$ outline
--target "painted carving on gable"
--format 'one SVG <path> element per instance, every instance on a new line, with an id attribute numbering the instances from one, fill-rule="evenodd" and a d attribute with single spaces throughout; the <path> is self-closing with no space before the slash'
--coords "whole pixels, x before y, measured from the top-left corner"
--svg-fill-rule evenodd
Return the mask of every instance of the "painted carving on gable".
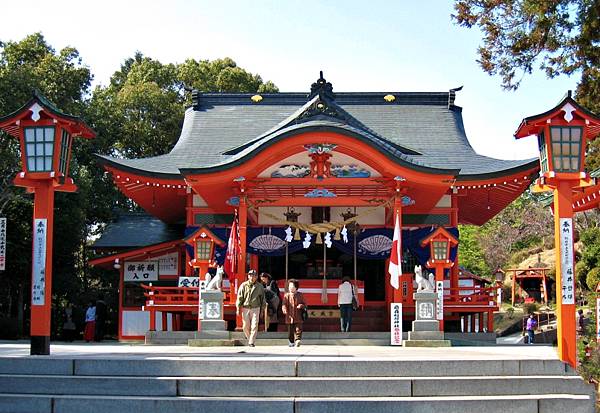
<path id="1" fill-rule="evenodd" d="M 342 178 L 367 178 L 371 176 L 371 172 L 366 169 L 359 166 L 355 164 L 345 165 L 337 164 L 331 166 L 331 175 L 335 177 Z"/>
<path id="2" fill-rule="evenodd" d="M 271 175 L 272 178 L 300 178 L 308 176 L 310 173 L 310 167 L 307 165 L 289 164 L 285 164 L 287 165 L 282 165 L 274 171 Z"/>

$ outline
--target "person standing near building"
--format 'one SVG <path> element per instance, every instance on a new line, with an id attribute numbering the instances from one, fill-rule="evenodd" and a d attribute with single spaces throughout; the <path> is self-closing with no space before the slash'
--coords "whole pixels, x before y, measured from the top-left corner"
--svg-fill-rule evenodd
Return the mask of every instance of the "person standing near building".
<path id="1" fill-rule="evenodd" d="M 584 335 L 585 335 L 585 329 L 587 322 L 587 321 L 584 316 L 584 312 L 583 309 L 579 309 L 577 315 L 577 335 L 580 337 Z"/>
<path id="2" fill-rule="evenodd" d="M 528 337 L 528 344 L 532 344 L 535 342 L 534 333 L 537 323 L 533 316 L 533 314 L 530 314 L 526 322 L 526 330 Z"/>
<path id="3" fill-rule="evenodd" d="M 265 287 L 265 295 L 267 306 L 265 325 L 268 325 L 266 331 L 272 332 L 276 332 L 278 327 L 278 311 L 281 300 L 279 293 L 279 289 L 275 280 L 273 280 L 270 274 L 263 272 L 260 276 L 262 282 Z"/>
<path id="4" fill-rule="evenodd" d="M 285 316 L 285 322 L 288 326 L 288 333 L 289 347 L 299 347 L 301 343 L 303 322 L 302 313 L 307 306 L 303 294 L 298 291 L 299 285 L 298 280 L 290 279 L 288 285 L 288 291 L 284 296 L 282 306 L 282 311 Z"/>
<path id="5" fill-rule="evenodd" d="M 95 336 L 95 340 L 99 342 L 103 340 L 105 333 L 105 327 L 107 311 L 107 307 L 104 298 L 103 294 L 100 294 L 96 303 L 96 315 Z"/>
<path id="6" fill-rule="evenodd" d="M 96 310 L 93 301 L 90 301 L 87 309 L 85 315 L 85 319 L 84 340 L 87 342 L 93 341 L 95 337 Z"/>
<path id="7" fill-rule="evenodd" d="M 342 281 L 338 288 L 338 306 L 340 309 L 340 316 L 341 332 L 350 332 L 351 329 L 353 306 L 354 288 L 350 281 L 349 277 L 345 276 Z"/>
<path id="8" fill-rule="evenodd" d="M 258 330 L 260 312 L 266 307 L 265 292 L 262 282 L 258 282 L 258 275 L 255 269 L 248 272 L 248 280 L 242 283 L 237 291 L 236 313 L 242 316 L 244 334 L 248 341 L 248 346 L 255 347 L 255 343 Z"/>
<path id="9" fill-rule="evenodd" d="M 73 307 L 71 303 L 68 303 L 64 310 L 63 333 L 63 340 L 70 342 L 74 341 L 76 333 L 76 325 L 73 319 Z"/>

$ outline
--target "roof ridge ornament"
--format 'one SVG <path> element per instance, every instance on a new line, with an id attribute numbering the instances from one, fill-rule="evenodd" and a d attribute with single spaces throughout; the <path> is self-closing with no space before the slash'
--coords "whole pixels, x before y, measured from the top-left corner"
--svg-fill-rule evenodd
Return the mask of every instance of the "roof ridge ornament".
<path id="1" fill-rule="evenodd" d="M 335 99 L 335 96 L 333 92 L 333 88 L 331 83 L 326 81 L 326 80 L 323 76 L 323 71 L 320 71 L 320 77 L 316 82 L 311 85 L 311 89 L 309 99 L 311 99 L 318 95 L 320 100 L 324 100 L 324 98 Z"/>

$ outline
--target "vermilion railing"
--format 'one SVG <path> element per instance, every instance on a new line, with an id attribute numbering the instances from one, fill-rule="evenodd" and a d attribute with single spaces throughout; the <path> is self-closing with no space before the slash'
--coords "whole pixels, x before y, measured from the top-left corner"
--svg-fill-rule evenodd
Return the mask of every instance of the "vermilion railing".
<path id="1" fill-rule="evenodd" d="M 481 306 L 498 307 L 498 287 L 488 287 L 468 286 L 466 287 L 444 288 L 444 304 L 449 305 L 458 305 L 467 307 L 472 306 Z"/>
<path id="2" fill-rule="evenodd" d="M 144 295 L 146 298 L 146 306 L 181 306 L 183 305 L 198 306 L 198 287 L 160 287 L 141 284 L 142 288 L 145 290 Z M 223 289 L 225 296 L 224 302 L 227 303 L 229 293 L 228 289 Z"/>

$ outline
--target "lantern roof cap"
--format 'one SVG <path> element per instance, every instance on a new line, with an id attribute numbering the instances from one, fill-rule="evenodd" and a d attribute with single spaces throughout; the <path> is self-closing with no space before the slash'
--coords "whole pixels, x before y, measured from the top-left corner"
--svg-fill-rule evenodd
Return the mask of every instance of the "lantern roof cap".
<path id="1" fill-rule="evenodd" d="M 54 104 L 37 90 L 34 90 L 30 99 L 21 107 L 10 114 L 0 117 L 0 129 L 14 136 L 18 137 L 18 126 L 15 122 L 30 115 L 34 116 L 34 112 L 38 112 L 42 111 L 52 118 L 59 122 L 68 123 L 73 131 L 74 136 L 79 136 L 85 138 L 94 138 L 97 134 L 92 128 L 88 126 L 82 118 L 73 115 L 67 114 L 62 111 Z"/>
<path id="2" fill-rule="evenodd" d="M 428 244 L 433 240 L 440 237 L 447 238 L 452 245 L 458 245 L 458 239 L 444 228 L 440 226 L 436 230 L 420 241 L 421 246 L 424 246 Z"/>
<path id="3" fill-rule="evenodd" d="M 185 237 L 184 240 L 186 243 L 191 245 L 194 242 L 199 239 L 208 239 L 212 240 L 216 244 L 221 247 L 225 246 L 225 241 L 224 241 L 205 226 L 203 225 Z"/>
<path id="4" fill-rule="evenodd" d="M 568 123 L 573 119 L 572 114 L 576 113 L 579 117 L 584 119 L 590 126 L 591 134 L 590 138 L 592 139 L 600 133 L 600 117 L 580 105 L 573 99 L 570 89 L 559 103 L 551 109 L 545 112 L 524 118 L 518 128 L 514 135 L 517 139 L 533 135 L 537 135 L 549 120 L 564 112 L 565 119 Z"/>

